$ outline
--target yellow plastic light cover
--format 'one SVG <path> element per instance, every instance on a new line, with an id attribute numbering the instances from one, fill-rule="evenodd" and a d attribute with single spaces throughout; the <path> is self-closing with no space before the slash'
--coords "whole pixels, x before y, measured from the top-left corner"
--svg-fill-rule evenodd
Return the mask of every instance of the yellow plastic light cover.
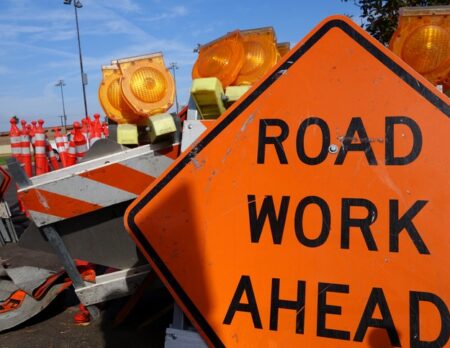
<path id="1" fill-rule="evenodd" d="M 139 144 L 138 137 L 138 129 L 137 125 L 133 124 L 120 124 L 117 128 L 117 141 L 119 144 L 130 145 L 135 145 Z"/>
<path id="2" fill-rule="evenodd" d="M 244 63 L 244 46 L 243 39 L 239 31 L 234 31 L 220 38 L 202 46 L 199 49 L 199 55 L 193 68 L 192 75 L 192 79 L 211 77 L 215 77 L 219 79 L 224 88 L 234 82 Z"/>
<path id="3" fill-rule="evenodd" d="M 175 92 L 175 87 L 173 77 L 165 66 L 162 53 L 155 53 L 153 54 L 117 60 L 117 63 L 122 73 L 122 77 L 120 81 L 123 97 L 133 111 L 145 119 L 154 114 L 166 112 L 173 104 Z"/>
<path id="4" fill-rule="evenodd" d="M 280 56 L 277 49 L 275 31 L 270 27 L 264 28 L 241 31 L 241 34 L 243 38 L 245 55 L 244 63 L 233 85 L 251 85 L 257 81 L 276 64 Z"/>
<path id="5" fill-rule="evenodd" d="M 149 132 L 150 142 L 153 143 L 158 142 L 162 140 L 167 138 L 172 135 L 177 131 L 176 125 L 174 119 L 171 114 L 167 113 L 154 115 L 148 119 L 148 123 L 150 128 Z"/>
<path id="6" fill-rule="evenodd" d="M 112 66 L 103 66 L 102 69 L 103 79 L 100 84 L 98 92 L 99 101 L 106 115 L 112 120 L 119 124 L 128 123 L 134 123 L 138 120 L 139 116 L 134 113 L 123 98 L 120 85 L 120 79 L 122 76 L 118 66 L 110 65 Z"/>
<path id="7" fill-rule="evenodd" d="M 431 6 L 426 8 L 420 7 L 401 8 L 398 27 L 390 42 L 390 47 L 393 52 L 397 54 L 406 62 L 417 71 L 423 75 L 430 81 L 435 84 L 448 84 L 450 75 L 450 6 Z"/>
<path id="8" fill-rule="evenodd" d="M 202 119 L 216 119 L 225 111 L 225 107 L 223 103 L 222 97 L 224 93 L 221 83 L 219 79 L 215 77 L 211 77 L 207 78 L 203 78 L 193 79 L 190 91 L 191 95 L 197 106 L 197 108 L 200 113 Z"/>

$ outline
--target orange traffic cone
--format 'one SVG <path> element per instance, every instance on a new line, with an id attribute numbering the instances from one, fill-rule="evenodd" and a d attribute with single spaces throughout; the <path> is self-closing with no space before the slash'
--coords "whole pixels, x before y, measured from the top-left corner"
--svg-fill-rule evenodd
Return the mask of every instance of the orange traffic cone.
<path id="1" fill-rule="evenodd" d="M 95 118 L 94 121 L 93 122 L 89 116 L 87 116 L 88 123 L 89 129 L 89 139 L 91 138 L 94 131 Z M 95 117 L 95 113 L 94 116 Z"/>
<path id="2" fill-rule="evenodd" d="M 102 138 L 102 126 L 99 120 L 100 116 L 99 114 L 94 114 L 94 120 L 92 129 L 92 133 L 89 142 L 90 140 L 90 146 L 91 146 L 98 140 Z"/>
<path id="3" fill-rule="evenodd" d="M 63 136 L 60 132 L 60 128 L 55 126 L 54 131 L 54 136 L 57 148 L 62 165 L 65 167 L 67 166 L 66 159 L 66 153 L 67 155 L 65 140 Z"/>
<path id="4" fill-rule="evenodd" d="M 75 143 L 74 141 L 70 141 L 68 151 L 66 157 L 66 166 L 71 166 L 75 164 L 76 164 L 77 157 L 76 154 Z"/>
<path id="5" fill-rule="evenodd" d="M 52 170 L 56 170 L 60 168 L 55 154 L 51 145 L 47 138 L 46 139 L 46 150 L 47 156 L 49 160 Z"/>
<path id="6" fill-rule="evenodd" d="M 88 150 L 87 141 L 81 131 L 82 128 L 79 122 L 74 122 L 73 126 L 74 130 L 73 135 L 73 140 L 75 144 L 76 155 L 78 158 L 82 158 L 87 151 Z"/>
<path id="7" fill-rule="evenodd" d="M 109 137 L 109 133 L 108 124 L 105 122 L 103 122 L 102 125 L 102 131 L 103 135 L 102 138 L 107 138 Z"/>
<path id="8" fill-rule="evenodd" d="M 43 127 L 44 120 L 40 119 L 36 128 L 35 135 L 35 171 L 36 175 L 40 175 L 46 173 L 48 170 L 48 163 L 46 153 L 46 140 Z"/>
<path id="9" fill-rule="evenodd" d="M 17 159 L 19 161 L 21 161 L 21 153 L 22 155 L 21 146 L 21 135 L 20 131 L 17 126 L 17 122 L 15 118 L 11 118 L 10 121 L 11 126 L 10 129 L 10 134 L 9 132 L 10 138 L 11 152 L 13 157 Z"/>
<path id="10" fill-rule="evenodd" d="M 27 127 L 26 122 L 25 120 L 21 120 L 22 129 L 21 132 L 21 151 L 22 163 L 24 164 L 24 168 L 25 172 L 29 178 L 30 177 L 33 176 L 32 171 L 32 162 L 30 146 L 30 139 Z"/>
<path id="11" fill-rule="evenodd" d="M 91 137 L 90 130 L 91 126 L 89 121 L 87 118 L 83 118 L 81 121 L 82 126 L 81 131 L 82 134 L 86 140 L 87 146 L 89 146 L 89 141 L 90 135 Z"/>
<path id="12" fill-rule="evenodd" d="M 34 120 L 32 121 L 31 122 L 32 125 L 30 135 L 31 139 L 31 143 L 34 149 L 35 143 L 35 134 L 37 127 L 37 122 Z"/>

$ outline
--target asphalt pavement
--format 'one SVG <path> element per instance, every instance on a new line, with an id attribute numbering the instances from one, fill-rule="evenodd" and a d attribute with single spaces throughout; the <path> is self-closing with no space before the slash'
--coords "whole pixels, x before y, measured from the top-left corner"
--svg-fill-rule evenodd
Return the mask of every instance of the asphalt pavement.
<path id="1" fill-rule="evenodd" d="M 111 301 L 100 307 L 100 318 L 92 322 L 87 326 L 79 326 L 74 324 L 73 317 L 78 310 L 78 302 L 72 288 L 69 288 L 59 295 L 43 312 L 18 327 L 0 334 L 0 348 L 39 348 L 43 347 L 54 348 L 94 348 L 104 347 L 108 348 L 119 347 L 123 348 L 146 347 L 164 347 L 165 330 L 169 325 L 172 319 L 171 302 L 170 296 L 164 288 L 154 289 L 143 297 L 122 324 L 114 326 L 114 320 L 121 309 L 126 302 L 127 298 Z"/>

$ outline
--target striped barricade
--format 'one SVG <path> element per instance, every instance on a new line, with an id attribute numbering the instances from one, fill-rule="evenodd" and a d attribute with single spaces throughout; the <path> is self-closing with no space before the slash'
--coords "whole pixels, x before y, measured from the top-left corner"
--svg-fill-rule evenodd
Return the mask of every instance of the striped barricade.
<path id="1" fill-rule="evenodd" d="M 30 186 L 20 189 L 18 193 L 35 224 L 39 227 L 94 211 L 119 203 L 134 199 L 168 167 L 178 155 L 180 145 L 174 144 L 170 146 L 154 146 L 148 145 L 126 150 L 55 171 L 44 174 L 30 179 L 32 183 Z"/>

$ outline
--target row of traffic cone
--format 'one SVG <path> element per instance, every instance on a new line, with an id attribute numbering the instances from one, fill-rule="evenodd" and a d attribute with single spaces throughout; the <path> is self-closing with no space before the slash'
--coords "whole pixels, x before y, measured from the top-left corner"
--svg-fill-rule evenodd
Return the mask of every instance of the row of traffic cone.
<path id="1" fill-rule="evenodd" d="M 51 170 L 56 170 L 60 168 L 58 161 L 51 145 L 48 140 L 43 128 L 44 120 L 33 121 L 28 125 L 25 120 L 20 121 L 23 128 L 19 129 L 15 118 L 11 118 L 10 139 L 12 156 L 22 163 L 25 171 L 28 176 L 39 175 L 46 173 Z M 97 140 L 108 137 L 109 134 L 107 124 L 100 122 L 100 115 L 94 113 L 94 122 L 88 117 L 83 119 L 81 123 L 76 121 L 73 125 L 73 130 L 67 134 L 62 134 L 59 127 L 54 127 L 54 136 L 62 167 L 67 167 L 76 163 Z M 34 153 L 34 171 L 33 173 L 32 152 Z"/>

